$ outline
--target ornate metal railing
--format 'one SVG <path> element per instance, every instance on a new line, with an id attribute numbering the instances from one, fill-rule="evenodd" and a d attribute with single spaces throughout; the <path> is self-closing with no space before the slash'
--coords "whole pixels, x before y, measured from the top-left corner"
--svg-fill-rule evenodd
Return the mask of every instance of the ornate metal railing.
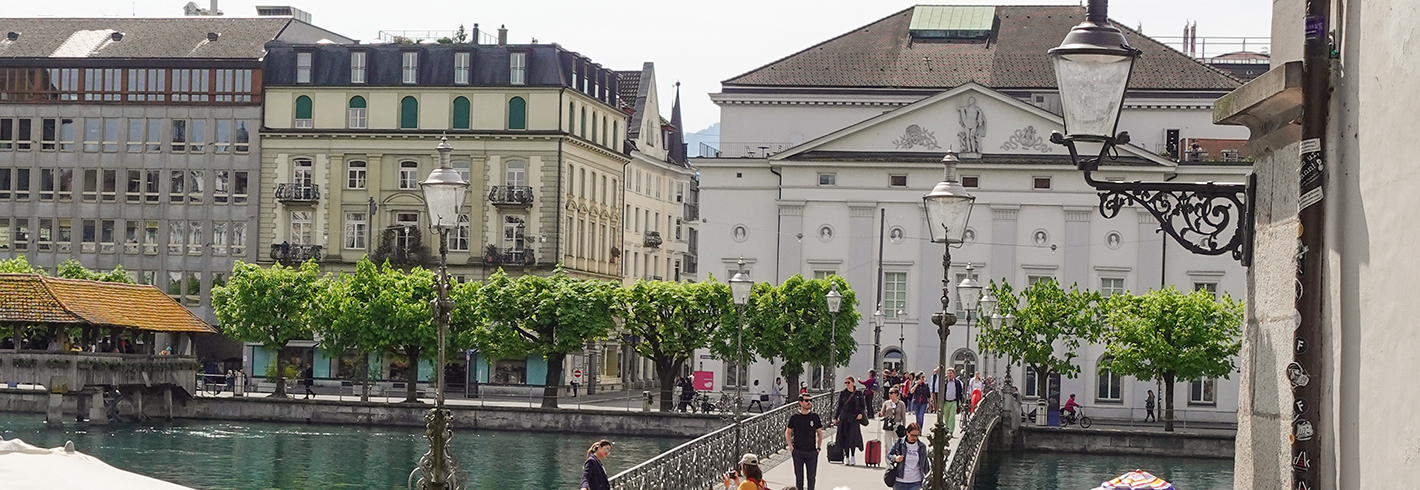
<path id="1" fill-rule="evenodd" d="M 270 257 L 274 260 L 282 263 L 293 264 L 300 263 L 312 259 L 320 261 L 322 257 L 322 246 L 318 245 L 311 245 L 291 244 L 287 242 L 277 244 L 272 244 L 271 247 Z"/>
<path id="2" fill-rule="evenodd" d="M 315 184 L 279 183 L 274 193 L 275 197 L 279 202 L 292 203 L 308 203 L 318 201 L 320 197 L 319 185 Z"/>
<path id="3" fill-rule="evenodd" d="M 536 260 L 534 250 L 529 248 L 517 249 L 519 248 L 500 248 L 492 246 L 485 247 L 484 262 L 487 265 L 525 265 L 530 266 L 536 264 Z"/>
<path id="4" fill-rule="evenodd" d="M 655 231 L 645 231 L 643 239 L 643 246 L 652 248 L 656 248 L 662 245 L 663 241 L 659 232 Z"/>
<path id="5" fill-rule="evenodd" d="M 1003 389 L 995 389 L 987 392 L 965 424 L 962 437 L 952 455 L 952 460 L 946 474 L 949 488 L 953 490 L 968 490 L 972 487 L 980 458 L 993 431 L 997 429 L 1002 420 L 1005 408 L 1003 402 L 1004 396 Z"/>
<path id="6" fill-rule="evenodd" d="M 688 442 L 613 476 L 610 480 L 612 490 L 702 490 L 720 485 L 723 474 L 734 466 L 741 455 L 734 454 L 735 427 L 731 424 L 723 428 Z M 789 417 L 798 411 L 797 403 L 780 407 L 744 420 L 741 426 L 743 440 L 742 451 L 757 454 L 765 457 L 787 448 L 784 435 Z M 833 400 L 831 392 L 813 397 L 812 411 L 826 421 L 830 419 Z"/>
<path id="7" fill-rule="evenodd" d="M 488 198 L 491 204 L 498 205 L 515 205 L 519 206 L 531 204 L 534 199 L 532 186 L 494 186 L 490 191 Z"/>

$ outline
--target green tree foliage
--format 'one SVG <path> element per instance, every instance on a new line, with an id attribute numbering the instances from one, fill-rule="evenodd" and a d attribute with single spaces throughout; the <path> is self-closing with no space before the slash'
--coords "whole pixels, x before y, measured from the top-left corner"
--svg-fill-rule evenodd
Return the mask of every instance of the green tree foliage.
<path id="1" fill-rule="evenodd" d="M 64 278 L 131 284 L 136 283 L 124 268 L 120 265 L 107 272 L 98 272 L 84 267 L 80 261 L 71 258 L 58 265 L 58 276 Z"/>
<path id="2" fill-rule="evenodd" d="M 40 268 L 32 266 L 28 261 L 25 255 L 20 255 L 11 259 L 5 260 L 0 260 L 0 273 L 38 274 L 44 275 L 45 271 Z"/>
<path id="3" fill-rule="evenodd" d="M 640 281 L 617 292 L 617 312 L 623 319 L 623 329 L 640 340 L 635 346 L 637 353 L 653 361 L 660 383 L 660 411 L 671 411 L 673 404 L 674 379 L 680 367 L 693 355 L 695 350 L 707 346 L 712 332 L 717 329 L 727 311 L 734 311 L 729 286 L 711 279 L 701 283 L 683 283 L 660 281 Z"/>
<path id="4" fill-rule="evenodd" d="M 1113 295 L 1108 299 L 1105 318 L 1110 328 L 1105 335 L 1109 342 L 1107 352 L 1112 358 L 1109 366 L 1116 374 L 1133 376 L 1139 379 L 1162 379 L 1166 392 L 1159 395 L 1163 398 L 1165 431 L 1173 431 L 1173 414 L 1174 384 L 1177 379 L 1191 380 L 1226 377 L 1235 369 L 1232 359 L 1241 350 L 1240 327 L 1244 312 L 1242 304 L 1226 295 L 1217 299 L 1210 292 L 1196 290 L 1186 295 L 1171 287 L 1137 296 L 1126 292 Z"/>
<path id="5" fill-rule="evenodd" d="M 1074 378 L 1081 369 L 1074 363 L 1081 342 L 1094 342 L 1100 338 L 1100 294 L 1093 291 L 1080 291 L 1074 284 L 1067 292 L 1053 279 L 1038 281 L 1017 294 L 1008 282 L 991 282 L 990 289 L 999 301 L 997 308 L 1002 315 L 1010 314 L 1016 317 L 1014 328 L 985 328 L 978 333 L 978 342 L 982 349 L 1005 355 L 1030 367 L 1037 373 L 1038 393 L 1047 393 L 1049 375 L 1055 373 Z"/>
<path id="6" fill-rule="evenodd" d="M 613 319 L 617 285 L 611 282 L 579 280 L 568 276 L 560 267 L 550 276 L 523 275 L 513 280 L 500 269 L 480 286 L 463 286 L 455 290 L 455 304 L 469 303 L 473 308 L 467 309 L 456 306 L 454 318 L 462 323 L 459 328 L 461 340 L 479 348 L 489 360 L 538 354 L 546 359 L 547 369 L 542 407 L 557 408 L 557 393 L 563 378 L 563 365 L 567 354 L 584 350 L 588 341 L 605 338 L 614 327 Z"/>
<path id="7" fill-rule="evenodd" d="M 388 352 L 406 360 L 406 403 L 418 403 L 417 394 L 418 368 L 420 359 L 429 358 L 437 346 L 437 327 L 434 322 L 432 302 L 436 295 L 434 273 L 419 266 L 405 273 L 387 262 L 375 274 L 372 263 L 362 274 L 358 266 L 355 277 L 348 279 L 353 301 L 366 303 L 357 309 L 354 321 L 365 321 L 365 326 L 350 326 L 356 333 L 350 334 L 359 339 L 368 338 L 368 347 L 375 351 Z M 445 361 L 435 359 L 434 369 L 443 369 Z"/>
<path id="8" fill-rule="evenodd" d="M 361 360 L 354 374 L 362 386 L 362 401 L 368 401 L 370 369 L 369 364 L 369 354 L 375 350 L 376 329 L 379 325 L 372 319 L 370 308 L 372 293 L 378 290 L 379 269 L 367 259 L 362 259 L 357 265 L 356 274 L 322 278 L 323 285 L 318 289 L 316 301 L 311 313 L 314 317 L 312 322 L 321 349 L 335 356 L 354 350 Z"/>
<path id="9" fill-rule="evenodd" d="M 212 304 L 224 335 L 237 340 L 260 343 L 268 349 L 278 353 L 290 340 L 309 337 L 311 330 L 312 312 L 319 288 L 318 265 L 313 261 L 308 261 L 293 269 L 277 264 L 267 268 L 238 261 L 233 270 L 232 276 L 225 286 L 214 288 L 212 292 Z M 273 397 L 285 397 L 284 367 L 278 354 L 278 379 Z"/>
<path id="10" fill-rule="evenodd" d="M 804 371 L 804 363 L 829 365 L 831 338 L 836 341 L 835 361 L 841 366 L 847 364 L 858 347 L 853 335 L 861 315 L 857 310 L 856 294 L 842 277 L 835 275 L 825 279 L 808 279 L 796 274 L 777 287 L 764 283 L 756 283 L 749 303 L 745 308 L 745 364 L 756 358 L 780 358 L 783 362 L 781 372 L 791 388 L 799 386 L 799 377 Z M 735 308 L 729 308 L 712 337 L 710 348 L 719 359 L 733 359 L 737 357 L 737 322 Z M 836 283 L 843 298 L 836 320 L 828 311 L 825 295 L 830 291 L 830 283 Z"/>

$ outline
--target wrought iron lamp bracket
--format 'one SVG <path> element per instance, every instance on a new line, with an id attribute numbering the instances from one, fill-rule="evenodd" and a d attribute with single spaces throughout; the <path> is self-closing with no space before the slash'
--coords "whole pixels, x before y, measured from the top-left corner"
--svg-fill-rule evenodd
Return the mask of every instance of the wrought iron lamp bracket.
<path id="1" fill-rule="evenodd" d="M 1121 132 L 1117 137 L 1090 141 L 1104 144 L 1098 155 L 1082 158 L 1076 149 L 1075 140 L 1056 132 L 1051 135 L 1051 142 L 1067 147 L 1078 169 L 1083 172 L 1085 181 L 1099 192 L 1101 215 L 1107 219 L 1115 217 L 1125 206 L 1138 205 L 1155 217 L 1163 230 L 1185 249 L 1200 255 L 1229 255 L 1246 267 L 1251 265 L 1256 176 L 1249 174 L 1247 183 L 1226 183 L 1122 182 L 1094 180 L 1092 174 L 1104 159 L 1118 157 L 1113 151 L 1117 144 L 1126 144 L 1130 141 L 1127 132 Z"/>

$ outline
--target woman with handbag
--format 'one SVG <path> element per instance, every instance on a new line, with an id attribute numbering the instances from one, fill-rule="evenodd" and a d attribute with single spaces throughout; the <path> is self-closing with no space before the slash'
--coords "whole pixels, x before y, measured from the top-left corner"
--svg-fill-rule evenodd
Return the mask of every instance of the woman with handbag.
<path id="1" fill-rule="evenodd" d="M 845 461 L 847 465 L 851 466 L 855 464 L 854 452 L 863 448 L 863 439 L 861 433 L 861 426 L 866 424 L 864 399 L 861 392 L 856 390 L 854 378 L 850 376 L 845 379 L 845 389 L 840 392 L 834 419 L 838 426 L 835 443 L 844 451 Z"/>
<path id="2" fill-rule="evenodd" d="M 907 434 L 905 438 L 895 443 L 887 456 L 895 465 L 886 471 L 885 483 L 891 478 L 893 490 L 920 490 L 926 477 L 930 472 L 930 461 L 926 444 L 919 439 L 921 431 L 920 426 L 914 423 L 909 423 L 906 430 Z"/>
<path id="3" fill-rule="evenodd" d="M 883 402 L 878 415 L 882 418 L 883 422 L 882 428 L 885 433 L 883 440 L 888 440 L 887 434 L 895 434 L 897 427 L 902 426 L 906 420 L 907 408 L 905 404 L 899 400 L 898 392 L 894 390 L 890 390 L 888 395 L 889 399 Z"/>

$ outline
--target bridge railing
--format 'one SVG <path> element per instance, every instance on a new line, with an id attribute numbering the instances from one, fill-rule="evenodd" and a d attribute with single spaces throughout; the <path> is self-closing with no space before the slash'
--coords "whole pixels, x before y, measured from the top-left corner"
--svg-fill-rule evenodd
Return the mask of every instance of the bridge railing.
<path id="1" fill-rule="evenodd" d="M 51 383 L 57 380 L 67 385 L 67 392 L 95 385 L 175 385 L 191 393 L 195 391 L 196 375 L 200 367 L 195 357 L 158 355 L 75 352 L 27 351 L 0 351 L 0 384 L 26 384 L 41 385 L 53 390 Z"/>
<path id="2" fill-rule="evenodd" d="M 963 434 L 952 456 L 952 460 L 946 475 L 951 489 L 956 490 L 970 489 L 974 483 L 975 473 L 979 465 L 980 458 L 993 431 L 1002 429 L 999 426 L 1008 409 L 1004 401 L 1006 391 L 1013 388 L 1008 384 L 1002 387 L 988 391 L 978 404 L 963 429 Z"/>
<path id="3" fill-rule="evenodd" d="M 610 478 L 611 488 L 615 490 L 702 490 L 720 485 L 724 473 L 732 468 L 742 455 L 734 454 L 735 428 L 732 424 L 681 445 L 620 473 Z M 787 448 L 784 436 L 789 417 L 798 411 L 797 403 L 791 403 L 746 419 L 742 423 L 742 451 L 756 454 L 765 457 Z M 831 417 L 833 393 L 826 393 L 812 397 L 812 412 L 818 414 L 826 423 Z"/>

